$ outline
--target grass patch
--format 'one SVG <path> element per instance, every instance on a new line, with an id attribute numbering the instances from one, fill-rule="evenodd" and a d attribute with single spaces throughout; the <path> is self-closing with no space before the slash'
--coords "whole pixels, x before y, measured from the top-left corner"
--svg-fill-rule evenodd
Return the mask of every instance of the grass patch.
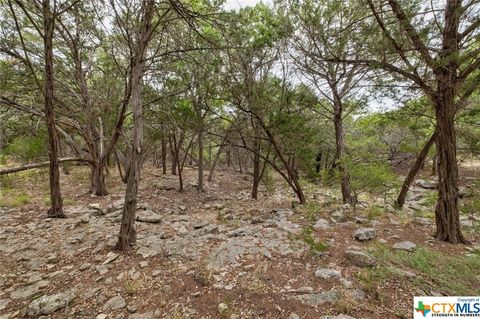
<path id="1" fill-rule="evenodd" d="M 394 269 L 403 269 L 412 271 L 417 275 L 413 278 L 408 278 L 408 281 L 415 287 L 428 295 L 432 291 L 438 291 L 446 295 L 473 295 L 477 294 L 480 288 L 480 278 L 478 271 L 480 268 L 480 255 L 467 256 L 446 254 L 426 248 L 418 248 L 413 252 L 396 251 L 385 245 L 380 244 L 376 244 L 371 247 L 371 252 L 378 260 L 379 265 L 361 273 L 359 280 L 365 285 L 365 289 L 376 294 L 377 288 L 390 279 L 402 275 Z"/>
<path id="2" fill-rule="evenodd" d="M 366 212 L 366 217 L 370 220 L 374 220 L 384 215 L 386 209 L 378 205 L 374 205 L 370 207 L 369 207 Z"/>
<path id="3" fill-rule="evenodd" d="M 321 210 L 322 212 L 322 207 L 320 204 L 313 202 L 307 202 L 306 204 L 302 206 L 302 212 L 305 217 L 309 222 L 314 223 L 316 222 L 319 217 Z"/>
<path id="4" fill-rule="evenodd" d="M 22 206 L 31 202 L 31 198 L 30 195 L 26 194 L 26 193 L 14 194 L 14 190 L 5 190 L 7 191 L 2 191 L 0 194 L 0 207 L 8 207 L 13 208 Z"/>
<path id="5" fill-rule="evenodd" d="M 297 235 L 296 239 L 302 241 L 308 245 L 310 249 L 310 253 L 317 254 L 325 252 L 328 248 L 328 244 L 323 240 L 319 240 L 315 237 L 314 232 L 312 227 L 306 227 L 302 230 L 301 234 Z"/>

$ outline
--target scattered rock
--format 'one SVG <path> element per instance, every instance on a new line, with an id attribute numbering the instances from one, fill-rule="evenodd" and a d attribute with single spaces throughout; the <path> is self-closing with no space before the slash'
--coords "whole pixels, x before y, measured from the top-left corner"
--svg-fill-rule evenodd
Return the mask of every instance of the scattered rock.
<path id="1" fill-rule="evenodd" d="M 376 236 L 376 230 L 373 228 L 358 228 L 354 233 L 354 239 L 361 241 L 366 241 L 374 239 Z"/>
<path id="2" fill-rule="evenodd" d="M 315 273 L 315 277 L 323 279 L 338 278 L 342 277 L 340 271 L 334 269 L 322 268 L 318 268 Z"/>
<path id="3" fill-rule="evenodd" d="M 339 315 L 329 315 L 321 317 L 321 319 L 355 319 L 355 318 L 348 315 L 341 314 Z"/>
<path id="4" fill-rule="evenodd" d="M 101 275 L 102 275 L 106 274 L 109 270 L 107 265 L 99 265 L 95 266 L 96 271 Z"/>
<path id="5" fill-rule="evenodd" d="M 148 267 L 148 263 L 149 265 L 148 261 L 140 261 L 139 264 L 141 268 L 145 268 Z"/>
<path id="6" fill-rule="evenodd" d="M 331 215 L 331 220 L 334 222 L 340 223 L 341 222 L 345 222 L 347 219 L 343 212 L 338 210 L 336 211 L 334 211 Z"/>
<path id="7" fill-rule="evenodd" d="M 290 319 L 301 319 L 301 317 L 297 314 L 295 313 L 291 313 L 289 317 L 287 318 Z"/>
<path id="8" fill-rule="evenodd" d="M 220 303 L 218 306 L 218 311 L 221 316 L 225 316 L 227 315 L 229 311 L 229 307 L 228 305 L 224 303 Z"/>
<path id="9" fill-rule="evenodd" d="M 99 203 L 92 203 L 88 205 L 88 208 L 97 212 L 100 214 L 103 214 L 103 209 Z"/>
<path id="10" fill-rule="evenodd" d="M 58 255 L 55 253 L 52 254 L 47 257 L 47 263 L 50 264 L 56 264 L 58 261 Z"/>
<path id="11" fill-rule="evenodd" d="M 314 224 L 313 228 L 316 230 L 325 229 L 329 229 L 330 227 L 330 225 L 328 221 L 324 219 L 318 219 L 316 223 Z"/>
<path id="12" fill-rule="evenodd" d="M 47 287 L 50 283 L 50 282 L 46 280 L 42 280 L 27 286 L 23 286 L 18 288 L 11 293 L 10 297 L 15 300 L 16 299 L 22 299 L 29 298 L 33 296 L 40 291 L 40 289 Z"/>
<path id="13" fill-rule="evenodd" d="M 347 249 L 345 253 L 345 256 L 348 261 L 354 265 L 358 266 L 359 267 L 372 267 L 376 265 L 376 259 L 372 256 L 362 251 L 353 249 Z"/>
<path id="14" fill-rule="evenodd" d="M 113 261 L 119 257 L 119 254 L 117 254 L 113 252 L 109 252 L 106 257 L 105 262 L 104 260 L 103 265 L 105 265 L 112 262 Z"/>
<path id="15" fill-rule="evenodd" d="M 416 244 L 412 242 L 408 241 L 402 241 L 404 242 L 400 242 L 393 245 L 393 249 L 398 250 L 402 250 L 410 252 L 414 251 L 416 247 Z"/>
<path id="16" fill-rule="evenodd" d="M 154 211 L 150 209 L 148 209 L 141 211 L 137 211 L 136 220 L 140 222 L 153 223 L 159 223 L 162 221 L 162 217 Z"/>
<path id="17" fill-rule="evenodd" d="M 426 180 L 421 179 L 417 179 L 415 183 L 418 186 L 425 189 L 437 189 L 438 185 L 437 183 L 428 181 Z"/>
<path id="18" fill-rule="evenodd" d="M 26 312 L 27 317 L 37 317 L 43 315 L 48 315 L 60 309 L 68 307 L 75 298 L 75 291 L 67 291 L 69 292 L 58 293 L 53 295 L 43 296 L 35 300 L 27 307 Z"/>
<path id="19" fill-rule="evenodd" d="M 8 305 L 11 301 L 11 299 L 0 299 L 0 310 L 4 310 Z"/>
<path id="20" fill-rule="evenodd" d="M 352 289 L 353 287 L 353 283 L 350 281 L 346 279 L 342 278 L 340 278 L 340 281 L 342 285 L 345 289 Z"/>
<path id="21" fill-rule="evenodd" d="M 84 271 L 90 268 L 91 266 L 91 264 L 89 263 L 82 263 L 84 264 L 80 265 L 79 269 L 80 271 Z"/>
<path id="22" fill-rule="evenodd" d="M 122 309 L 126 307 L 126 303 L 125 299 L 121 296 L 117 295 L 108 300 L 104 305 L 103 308 L 104 312 L 106 310 L 113 310 Z"/>
<path id="23" fill-rule="evenodd" d="M 210 224 L 209 223 L 207 220 L 199 220 L 194 222 L 193 221 L 192 225 L 194 229 L 200 229 Z"/>
<path id="24" fill-rule="evenodd" d="M 96 317 L 96 319 L 106 319 L 107 317 L 107 315 L 102 313 L 100 315 L 99 313 Z"/>
<path id="25" fill-rule="evenodd" d="M 339 295 L 337 291 L 338 290 L 333 289 L 326 292 L 318 293 L 305 294 L 293 296 L 291 296 L 287 299 L 292 300 L 297 300 L 303 303 L 304 304 L 312 306 L 317 306 L 326 303 L 331 303 L 336 301 L 339 299 Z"/>

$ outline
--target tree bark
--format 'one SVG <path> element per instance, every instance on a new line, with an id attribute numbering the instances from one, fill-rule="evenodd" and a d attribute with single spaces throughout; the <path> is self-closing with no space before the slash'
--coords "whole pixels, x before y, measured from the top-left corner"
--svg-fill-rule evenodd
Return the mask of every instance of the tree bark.
<path id="1" fill-rule="evenodd" d="M 152 23 L 152 19 L 155 9 L 155 4 L 153 0 L 146 0 L 142 2 L 142 25 L 139 34 L 138 42 L 135 48 L 134 58 L 132 62 L 132 93 L 131 98 L 133 117 L 133 140 L 125 197 L 121 226 L 116 247 L 118 249 L 122 251 L 129 250 L 136 240 L 135 219 L 138 196 L 138 189 L 140 177 L 142 161 L 143 143 L 143 132 L 142 95 L 143 77 L 144 73 L 147 48 L 150 41 L 153 30 Z"/>
<path id="2" fill-rule="evenodd" d="M 48 143 L 50 166 L 49 164 L 50 198 L 51 206 L 48 212 L 48 216 L 56 218 L 64 218 L 63 205 L 63 201 L 60 188 L 59 161 L 58 160 L 58 138 L 56 129 L 54 107 L 54 88 L 53 53 L 53 36 L 54 32 L 55 18 L 50 8 L 50 0 L 43 0 L 42 10 L 43 9 L 44 36 L 45 70 L 45 82 L 44 86 L 45 102 L 45 115 L 47 123 L 48 135 Z"/>
<path id="3" fill-rule="evenodd" d="M 436 224 L 437 228 L 435 236 L 439 240 L 446 241 L 452 243 L 468 243 L 461 231 L 460 225 L 458 203 L 459 199 L 458 182 L 458 170 L 456 152 L 456 136 L 454 124 L 455 112 L 455 107 L 453 89 L 446 80 L 443 89 L 439 88 L 439 95 L 435 104 L 436 112 L 437 138 L 438 170 L 438 198 L 435 210 Z"/>
<path id="4" fill-rule="evenodd" d="M 336 149 L 333 168 L 338 167 L 342 179 L 341 181 L 342 203 L 352 203 L 353 198 L 351 192 L 350 181 L 350 177 L 345 165 L 342 161 L 345 147 L 344 141 L 343 118 L 343 107 L 341 99 L 338 95 L 336 87 L 332 86 L 332 91 L 334 94 L 334 101 L 333 105 L 334 111 L 334 125 L 335 131 Z"/>
<path id="5" fill-rule="evenodd" d="M 204 156 L 203 151 L 204 153 L 203 136 L 204 131 L 203 124 L 203 118 L 201 112 L 200 106 L 196 105 L 196 109 L 198 124 L 198 178 L 197 191 L 199 192 L 203 192 L 204 162 Z"/>
<path id="6" fill-rule="evenodd" d="M 97 161 L 95 161 L 91 166 L 91 181 L 90 194 L 97 196 L 104 196 L 108 194 L 108 193 L 105 182 L 105 167 L 101 165 L 101 163 Z"/>
<path id="7" fill-rule="evenodd" d="M 434 132 L 430 138 L 424 146 L 418 155 L 415 162 L 411 167 L 405 179 L 400 192 L 395 203 L 395 208 L 402 208 L 405 202 L 406 197 L 410 186 L 425 160 L 426 156 L 427 156 L 430 149 L 435 142 L 438 133 Z"/>
<path id="8" fill-rule="evenodd" d="M 29 164 L 16 167 L 12 167 L 1 169 L 0 170 L 0 175 L 4 175 L 18 172 L 26 170 L 38 168 L 45 167 L 50 165 L 50 161 L 45 161 L 47 162 L 44 162 Z M 79 158 L 59 158 L 58 161 L 60 163 L 75 161 L 81 162 L 85 162 L 86 160 Z"/>
<path id="9" fill-rule="evenodd" d="M 161 152 L 162 170 L 162 174 L 165 175 L 166 175 L 167 169 L 167 165 L 166 161 L 167 157 L 167 151 L 165 137 L 163 133 L 162 132 L 161 141 Z"/>
<path id="10" fill-rule="evenodd" d="M 259 138 L 258 134 L 255 134 L 254 146 L 253 148 L 254 152 L 253 157 L 253 177 L 252 188 L 251 197 L 254 199 L 258 199 L 258 191 L 260 180 L 260 151 L 261 151 Z M 257 128 L 255 127 L 254 129 L 256 133 L 257 132 Z"/>

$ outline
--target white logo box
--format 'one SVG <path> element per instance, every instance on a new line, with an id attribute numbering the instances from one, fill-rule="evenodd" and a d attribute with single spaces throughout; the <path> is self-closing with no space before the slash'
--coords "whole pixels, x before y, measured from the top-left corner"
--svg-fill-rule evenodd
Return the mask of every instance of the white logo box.
<path id="1" fill-rule="evenodd" d="M 414 319 L 437 318 L 463 319 L 464 318 L 480 318 L 480 296 L 443 296 L 439 297 L 419 296 L 414 298 L 414 303 L 413 307 Z"/>

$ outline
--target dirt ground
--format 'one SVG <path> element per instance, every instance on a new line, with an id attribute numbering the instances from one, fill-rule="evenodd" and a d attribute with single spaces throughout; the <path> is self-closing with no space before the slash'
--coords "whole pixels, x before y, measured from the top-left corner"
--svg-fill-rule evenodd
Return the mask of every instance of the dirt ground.
<path id="1" fill-rule="evenodd" d="M 425 213 L 417 208 L 430 191 L 414 187 L 405 210 L 399 213 L 383 202 L 375 203 L 382 211 L 372 214 L 371 203 L 364 203 L 354 215 L 351 209 L 340 204 L 338 192 L 321 186 L 309 185 L 305 191 L 311 203 L 303 207 L 292 204 L 296 198 L 279 180 L 275 192 L 262 185 L 259 201 L 250 200 L 250 176 L 226 170 L 219 171 L 201 194 L 196 191 L 196 168 L 185 168 L 185 191 L 178 192 L 177 176 L 162 175 L 160 169 L 148 165 L 143 173 L 140 190 L 139 219 L 137 223 L 138 242 L 129 254 L 121 254 L 113 249 L 120 224 L 124 185 L 112 168 L 107 185 L 110 195 L 103 197 L 94 197 L 88 194 L 89 175 L 87 167 L 70 167 L 70 175 L 61 174 L 67 219 L 47 219 L 48 183 L 44 170 L 17 175 L 2 180 L 2 191 L 9 196 L 28 196 L 15 207 L 0 207 L 0 318 L 42 317 L 47 318 L 320 318 L 329 315 L 346 315 L 338 318 L 412 318 L 413 295 L 449 294 L 450 290 L 434 283 L 428 286 L 415 284 L 425 275 L 416 268 L 403 268 L 404 273 L 381 279 L 368 277 L 376 267 L 388 265 L 386 261 L 376 256 L 376 266 L 372 268 L 359 265 L 346 257 L 346 251 L 353 249 L 371 255 L 380 247 L 395 254 L 394 245 L 405 241 L 415 243 L 417 251 L 425 249 L 448 255 L 456 255 L 469 258 L 472 248 L 435 241 L 430 237 L 434 230 L 434 221 L 431 217 L 432 207 L 424 206 Z M 375 238 L 362 241 L 354 239 L 354 232 L 364 227 L 375 229 Z M 480 291 L 480 277 L 472 278 L 470 291 Z M 471 231 L 466 233 L 475 248 L 479 238 L 478 233 Z M 327 269 L 328 276 L 316 275 L 317 269 Z M 468 175 L 475 177 L 476 171 L 469 168 Z M 57 303 L 47 298 L 57 294 Z"/>

